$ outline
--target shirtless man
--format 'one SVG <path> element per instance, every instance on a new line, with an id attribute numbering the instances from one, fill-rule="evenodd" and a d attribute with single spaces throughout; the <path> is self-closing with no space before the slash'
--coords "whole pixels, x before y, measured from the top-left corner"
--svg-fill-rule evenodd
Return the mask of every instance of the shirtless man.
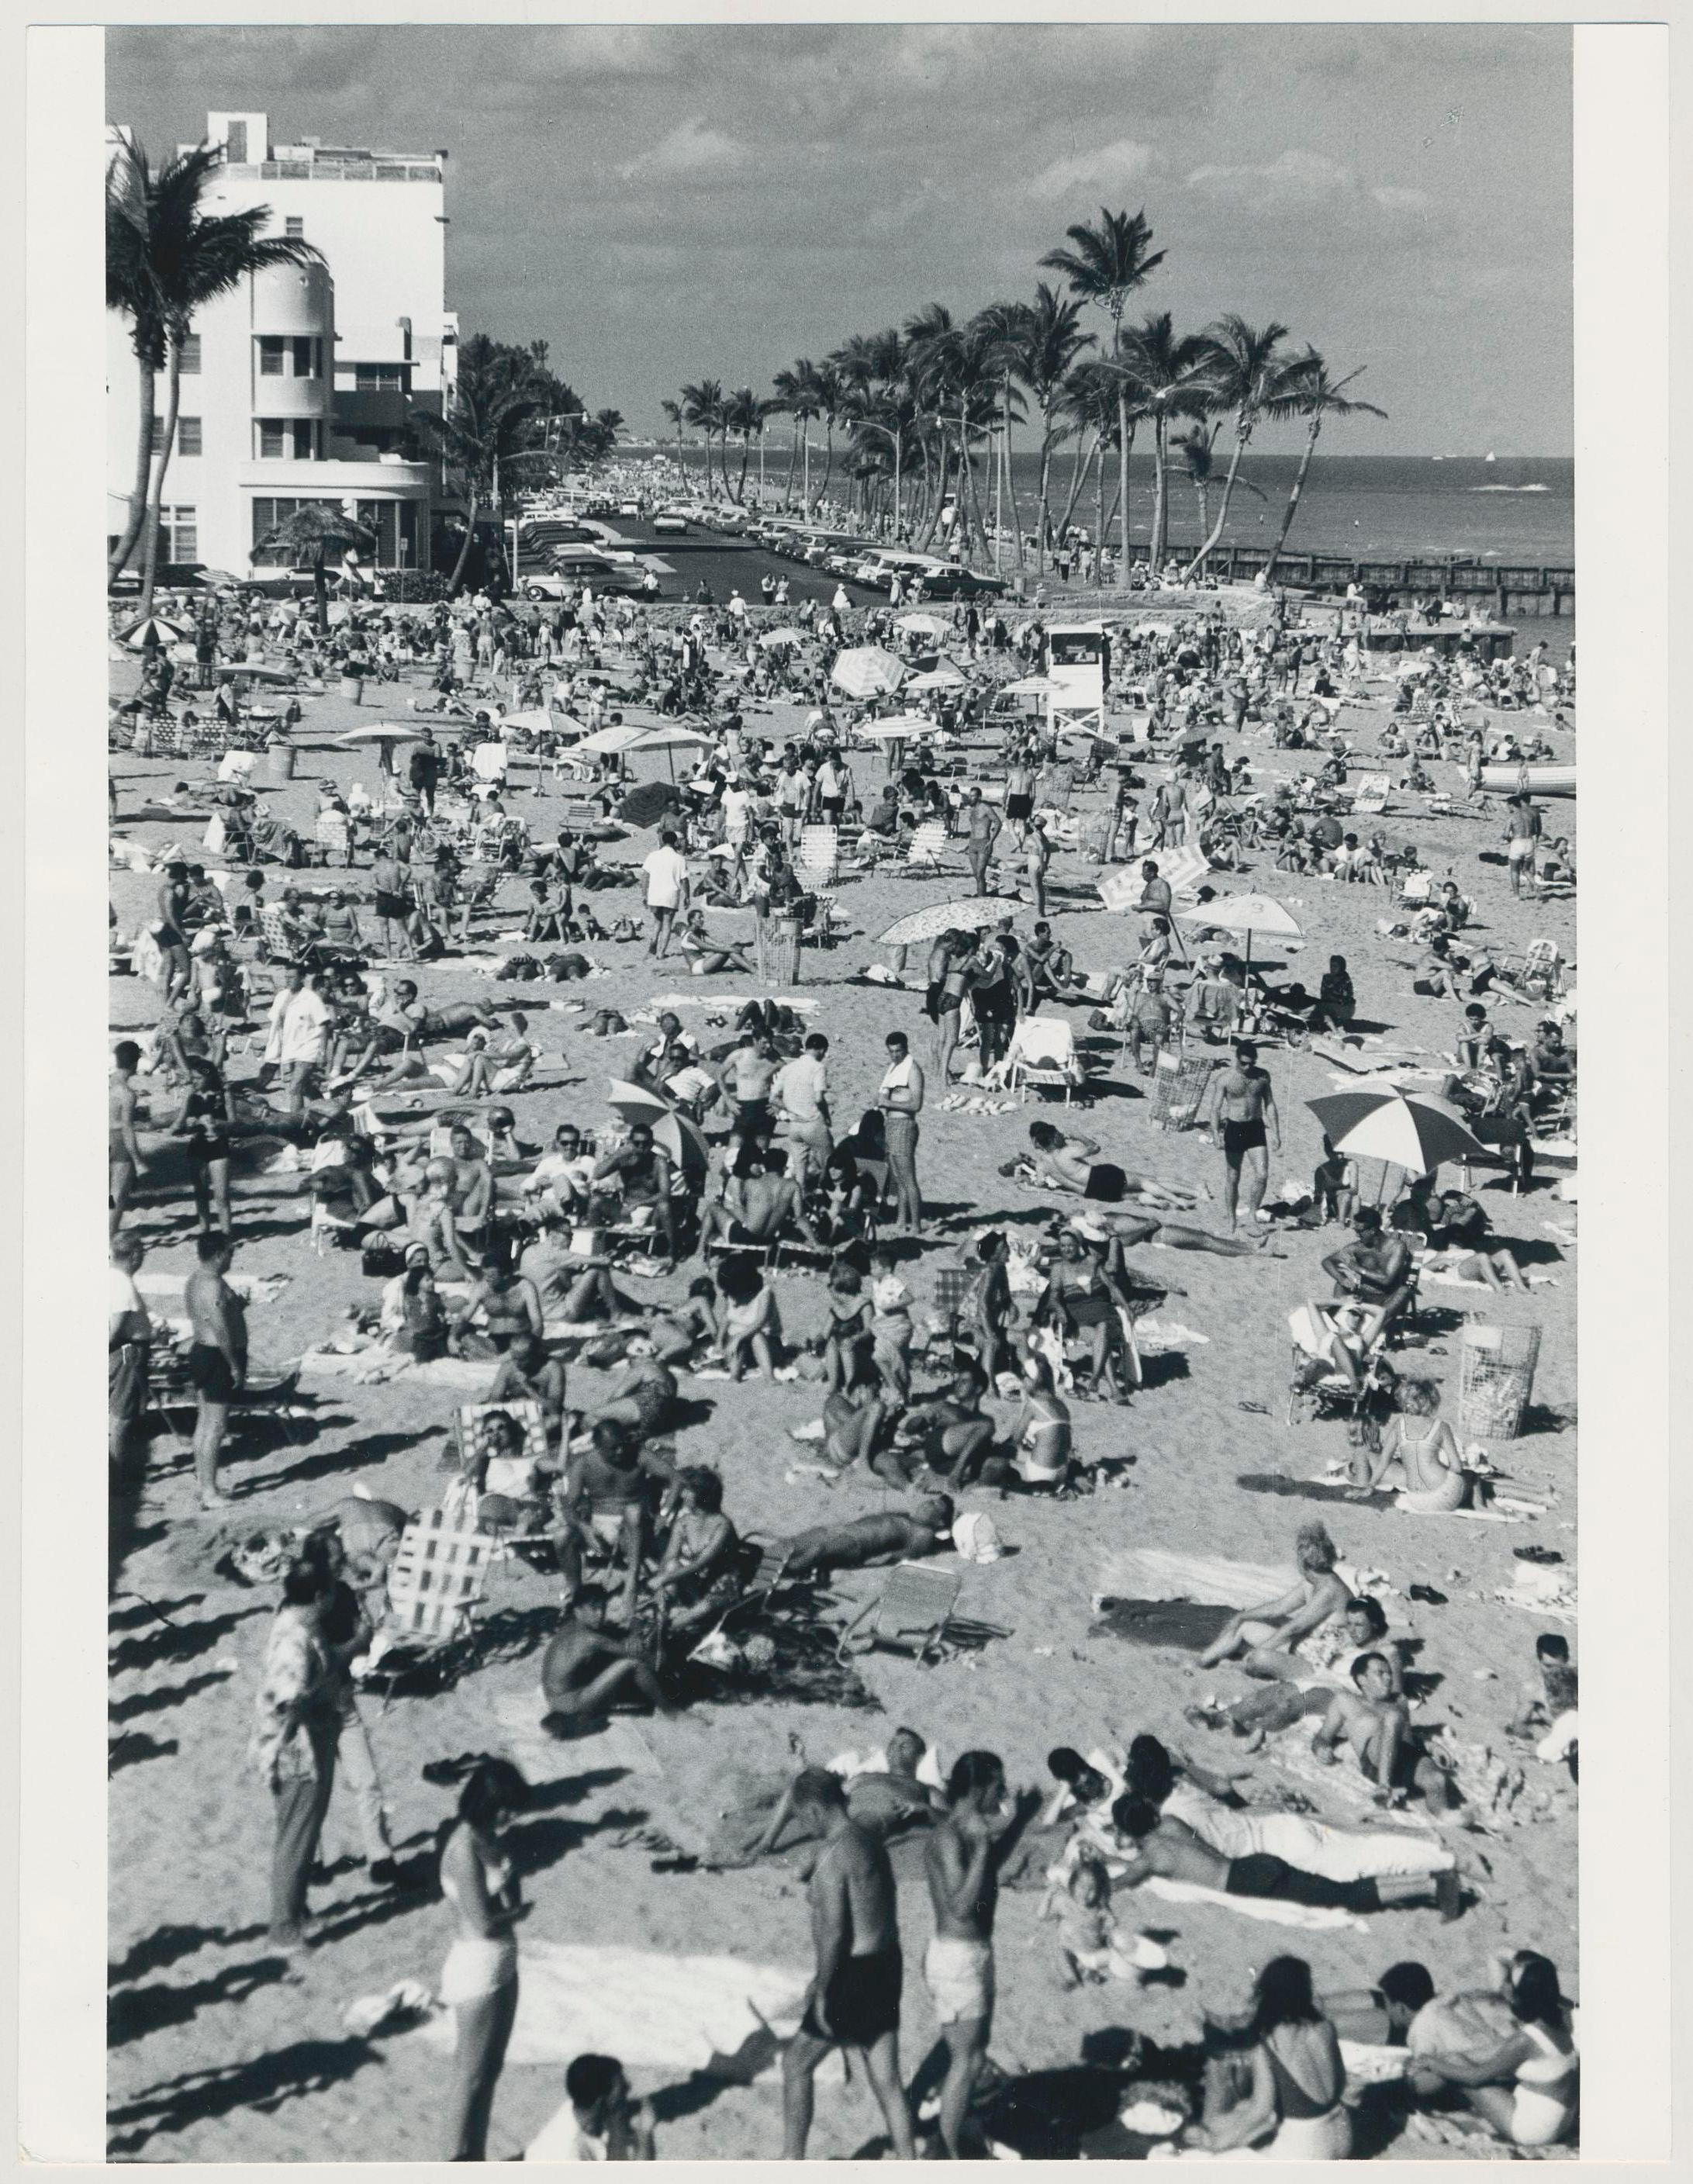
<path id="1" fill-rule="evenodd" d="M 701 1248 L 720 1241 L 732 1246 L 761 1246 L 777 1240 L 788 1223 L 813 1248 L 821 1249 L 815 1230 L 805 1212 L 799 1183 L 787 1173 L 787 1156 L 783 1148 L 773 1147 L 743 1175 L 730 1175 L 722 1199 L 705 1206 L 701 1217 Z"/>
<path id="2" fill-rule="evenodd" d="M 136 1095 L 134 1080 L 142 1054 L 136 1041 L 120 1040 L 113 1050 L 113 1072 L 109 1086 L 109 1237 L 116 1237 L 137 1178 L 145 1172 L 146 1164 L 139 1145 L 136 1130 Z"/>
<path id="3" fill-rule="evenodd" d="M 1411 1741 L 1408 1709 L 1389 1663 L 1381 1653 L 1373 1651 L 1359 1655 L 1351 1670 L 1358 1693 L 1336 1691 L 1312 1742 L 1314 1754 L 1327 1763 L 1334 1763 L 1342 1742 L 1350 1742 L 1363 1774 L 1377 1784 L 1377 1801 L 1392 1808 L 1404 1805 L 1413 1790 L 1419 1791 L 1434 1811 L 1446 1811 L 1453 1803 L 1451 1778 Z"/>
<path id="4" fill-rule="evenodd" d="M 187 1368 L 198 1400 L 192 1447 L 198 1499 L 203 1510 L 226 1506 L 231 1498 L 218 1488 L 216 1467 L 227 1429 L 229 1407 L 245 1382 L 248 1358 L 244 1302 L 226 1279 L 235 1251 L 227 1235 L 214 1231 L 198 1240 L 198 1262 L 185 1283 L 185 1299 L 192 1332 Z"/>
<path id="5" fill-rule="evenodd" d="M 546 1712 L 543 1724 L 556 1736 L 609 1710 L 613 1704 L 639 1698 L 666 1717 L 676 1713 L 633 1641 L 615 1640 L 604 1629 L 605 1601 L 598 1591 L 582 1591 L 567 1607 L 561 1624 L 550 1640 L 542 1665 L 542 1695 Z"/>
<path id="6" fill-rule="evenodd" d="M 882 1511 L 831 1526 L 816 1527 L 782 1541 L 785 1571 L 792 1576 L 822 1575 L 833 1569 L 876 1567 L 938 1552 L 951 1529 L 954 1506 L 947 1496 L 937 1496 L 919 1501 L 910 1514 L 895 1510 Z"/>
<path id="7" fill-rule="evenodd" d="M 840 1778 L 821 1769 L 806 1768 L 794 1787 L 793 1807 L 798 1815 L 819 1825 L 825 1841 L 808 1887 L 816 1968 L 800 2026 L 783 2053 L 784 2159 L 804 2160 L 813 2114 L 815 2072 L 828 2050 L 838 2046 L 860 2055 L 898 2159 L 916 2159 L 912 2123 L 900 2079 L 898 2039 L 904 1970 L 893 1872 L 884 1844 L 851 1819 Z"/>
<path id="8" fill-rule="evenodd" d="M 771 1134 L 774 1122 L 770 1103 L 771 1089 L 782 1066 L 768 1033 L 759 1028 L 750 1032 L 724 1061 L 719 1080 L 733 1108 L 733 1133 L 743 1139 Z"/>
<path id="9" fill-rule="evenodd" d="M 1218 1072 L 1213 1083 L 1211 1122 L 1213 1134 L 1222 1150 L 1226 1167 L 1225 1204 L 1232 1234 L 1238 1228 L 1239 1193 L 1244 1172 L 1247 1186 L 1246 1214 L 1255 1218 L 1261 1205 L 1269 1177 L 1266 1123 L 1273 1130 L 1274 1150 L 1279 1156 L 1282 1147 L 1280 1121 L 1268 1073 L 1257 1066 L 1257 1047 L 1249 1040 L 1234 1042 L 1233 1063 Z"/>
<path id="10" fill-rule="evenodd" d="M 1342 1880 L 1295 1867 L 1272 1853 L 1257 1852 L 1229 1858 L 1212 1848 L 1182 1820 L 1163 1814 L 1143 1798 L 1126 1794 L 1113 1803 L 1111 1818 L 1119 1837 L 1133 1846 L 1133 1853 L 1117 1885 L 1130 1887 L 1155 1876 L 1212 1889 L 1220 1892 L 1368 1914 L 1392 1908 L 1435 1904 L 1447 1919 L 1456 1917 L 1461 1908 L 1460 1880 L 1455 1868 L 1445 1868 L 1435 1873 L 1387 1874 Z"/>
<path id="11" fill-rule="evenodd" d="M 622 1419 L 601 1417 L 592 1426 L 588 1446 L 572 1451 L 554 1495 L 555 1524 L 553 1537 L 567 1603 L 579 1594 L 583 1547 L 623 1557 L 626 1567 L 622 1620 L 632 1621 L 647 1531 L 647 1498 L 653 1482 L 666 1490 L 676 1483 L 675 1468 L 667 1459 L 643 1449 Z"/>
<path id="12" fill-rule="evenodd" d="M 962 2137 L 976 2082 L 986 2059 L 994 2003 L 993 1939 L 1000 1867 L 1039 1799 L 1021 1802 L 1011 1827 L 996 1832 L 992 1823 L 1005 1802 L 1004 1765 L 995 1753 L 977 1750 L 962 1753 L 951 1769 L 948 1784 L 949 1814 L 925 1844 L 925 1870 L 936 1925 L 922 1967 L 949 2056 L 940 2103 L 939 2130 L 948 2158 L 963 2159 Z"/>
<path id="13" fill-rule="evenodd" d="M 1274 1600 L 1240 1610 L 1199 1657 L 1199 1667 L 1209 1669 L 1228 1659 L 1238 1659 L 1248 1674 L 1280 1678 L 1292 1674 L 1291 1653 L 1300 1641 L 1346 1609 L 1351 1591 L 1336 1570 L 1337 1551 L 1325 1528 L 1318 1523 L 1301 1526 L 1296 1538 L 1295 1557 L 1299 1576 L 1294 1587 Z"/>

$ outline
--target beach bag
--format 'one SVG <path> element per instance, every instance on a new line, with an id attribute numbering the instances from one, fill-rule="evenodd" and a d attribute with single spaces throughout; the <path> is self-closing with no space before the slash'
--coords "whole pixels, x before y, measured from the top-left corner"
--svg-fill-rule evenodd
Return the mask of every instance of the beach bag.
<path id="1" fill-rule="evenodd" d="M 1003 1557 L 1004 1549 L 992 1518 L 981 1512 L 968 1512 L 956 1518 L 952 1529 L 952 1545 L 964 1560 L 974 1563 L 989 1563 Z"/>
<path id="2" fill-rule="evenodd" d="M 405 1264 L 404 1253 L 399 1245 L 385 1240 L 372 1240 L 364 1245 L 361 1255 L 361 1272 L 368 1278 L 389 1279 L 404 1272 Z"/>

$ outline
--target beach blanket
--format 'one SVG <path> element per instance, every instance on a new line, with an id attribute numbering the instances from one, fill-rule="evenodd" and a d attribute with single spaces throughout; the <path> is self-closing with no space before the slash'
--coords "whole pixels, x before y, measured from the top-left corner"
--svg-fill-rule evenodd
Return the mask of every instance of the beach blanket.
<path id="1" fill-rule="evenodd" d="M 1183 1349 L 1196 1345 L 1208 1345 L 1211 1338 L 1178 1321 L 1164 1321 L 1148 1316 L 1134 1321 L 1134 1334 L 1137 1345 L 1143 1351 L 1159 1352 Z"/>
<path id="2" fill-rule="evenodd" d="M 507 2062 L 561 2067 L 583 2052 L 613 2053 L 627 2068 L 705 2070 L 768 2027 L 791 2033 L 802 2011 L 809 1976 L 805 1968 L 753 1963 L 727 1956 L 677 1956 L 629 1947 L 533 1942 L 520 1937 L 520 1998 Z M 453 2048 L 455 2030 L 450 2014 L 432 2019 L 413 2036 L 444 2053 Z"/>
<path id="3" fill-rule="evenodd" d="M 1094 1593 L 1096 1608 L 1105 1596 L 1198 1602 L 1239 1609 L 1278 1596 L 1290 1587 L 1292 1573 L 1284 1568 L 1250 1564 L 1183 1552 L 1131 1547 L 1111 1554 L 1101 1567 Z"/>
<path id="4" fill-rule="evenodd" d="M 315 1376 L 349 1379 L 365 1384 L 376 1384 L 403 1373 L 430 1384 L 459 1390 L 479 1390 L 489 1379 L 494 1368 L 488 1360 L 473 1361 L 448 1357 L 423 1362 L 373 1344 L 351 1351 L 322 1347 L 307 1351 L 299 1362 L 301 1378 Z"/>
<path id="5" fill-rule="evenodd" d="M 1309 1906 L 1272 1898 L 1236 1896 L 1202 1886 L 1155 1875 L 1138 1886 L 1174 1903 L 1208 1903 L 1254 1919 L 1312 1930 L 1340 1929 L 1368 1931 L 1367 1922 L 1362 1916 L 1339 1908 Z"/>

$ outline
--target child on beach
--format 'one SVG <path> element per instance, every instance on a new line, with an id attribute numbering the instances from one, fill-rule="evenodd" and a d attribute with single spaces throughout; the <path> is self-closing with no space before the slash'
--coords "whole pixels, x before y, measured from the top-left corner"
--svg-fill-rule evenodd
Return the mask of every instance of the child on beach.
<path id="1" fill-rule="evenodd" d="M 1135 1978 L 1140 1970 L 1159 1969 L 1166 1960 L 1163 1952 L 1139 1935 L 1125 1947 L 1117 1920 L 1110 1908 L 1111 1885 L 1105 1866 L 1095 1857 L 1085 1856 L 1077 1858 L 1064 1885 L 1050 1885 L 1042 1903 L 1041 1917 L 1056 1918 L 1061 1989 Z"/>

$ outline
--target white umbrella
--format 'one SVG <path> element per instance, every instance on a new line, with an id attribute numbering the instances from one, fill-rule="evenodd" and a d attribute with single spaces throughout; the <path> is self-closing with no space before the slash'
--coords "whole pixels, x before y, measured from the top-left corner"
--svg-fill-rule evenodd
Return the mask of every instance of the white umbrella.
<path id="1" fill-rule="evenodd" d="M 625 749 L 650 731 L 640 724 L 619 723 L 599 730 L 585 738 L 574 747 L 576 750 L 599 755 L 611 755 Z"/>
<path id="2" fill-rule="evenodd" d="M 681 1113 L 665 1097 L 625 1081 L 612 1079 L 607 1101 L 615 1113 L 629 1123 L 643 1123 L 652 1129 L 654 1144 L 666 1152 L 674 1166 L 697 1182 L 704 1173 L 709 1163 L 708 1146 L 697 1125 Z"/>
<path id="3" fill-rule="evenodd" d="M 713 739 L 692 730 L 679 727 L 660 727 L 638 732 L 633 741 L 622 746 L 627 752 L 645 751 L 658 752 L 710 749 Z"/>
<path id="4" fill-rule="evenodd" d="M 1359 1157 L 1378 1158 L 1413 1175 L 1431 1174 L 1442 1162 L 1486 1158 L 1488 1150 L 1474 1137 L 1462 1115 L 1449 1103 L 1424 1095 L 1359 1089 L 1323 1097 L 1306 1102 L 1338 1150 Z"/>
<path id="5" fill-rule="evenodd" d="M 421 742 L 424 738 L 424 731 L 415 725 L 388 722 L 359 726 L 342 733 L 335 740 L 351 748 L 366 744 Z"/>
<path id="6" fill-rule="evenodd" d="M 938 638 L 950 634 L 950 625 L 940 617 L 920 611 L 913 611 L 897 617 L 894 624 L 894 629 L 902 633 L 912 633 Z"/>
<path id="7" fill-rule="evenodd" d="M 878 646 L 854 648 L 840 653 L 831 671 L 831 682 L 850 696 L 860 699 L 890 694 L 899 688 L 905 676 L 905 667 L 894 655 Z"/>
<path id="8" fill-rule="evenodd" d="M 995 923 L 1010 913 L 1007 903 L 1002 898 L 983 897 L 933 905 L 902 917 L 879 937 L 878 944 L 908 945 L 933 939 L 950 929 L 977 930 Z"/>
<path id="9" fill-rule="evenodd" d="M 1303 939 L 1302 929 L 1284 905 L 1262 893 L 1250 892 L 1220 898 L 1211 902 L 1172 911 L 1175 919 L 1217 931 L 1245 934 L 1244 960 L 1249 967 L 1251 960 L 1251 942 L 1255 933 L 1278 939 Z"/>
<path id="10" fill-rule="evenodd" d="M 1047 697 L 1055 694 L 1058 687 L 1048 678 L 1039 675 L 1027 677 L 1004 687 L 1000 694 L 1021 697 Z"/>
<path id="11" fill-rule="evenodd" d="M 805 632 L 790 627 L 764 632 L 757 640 L 761 648 L 773 648 L 778 646 L 797 646 L 805 642 Z"/>
<path id="12" fill-rule="evenodd" d="M 956 667 L 947 663 L 915 677 L 907 687 L 911 692 L 922 692 L 966 687 L 968 680 Z"/>

